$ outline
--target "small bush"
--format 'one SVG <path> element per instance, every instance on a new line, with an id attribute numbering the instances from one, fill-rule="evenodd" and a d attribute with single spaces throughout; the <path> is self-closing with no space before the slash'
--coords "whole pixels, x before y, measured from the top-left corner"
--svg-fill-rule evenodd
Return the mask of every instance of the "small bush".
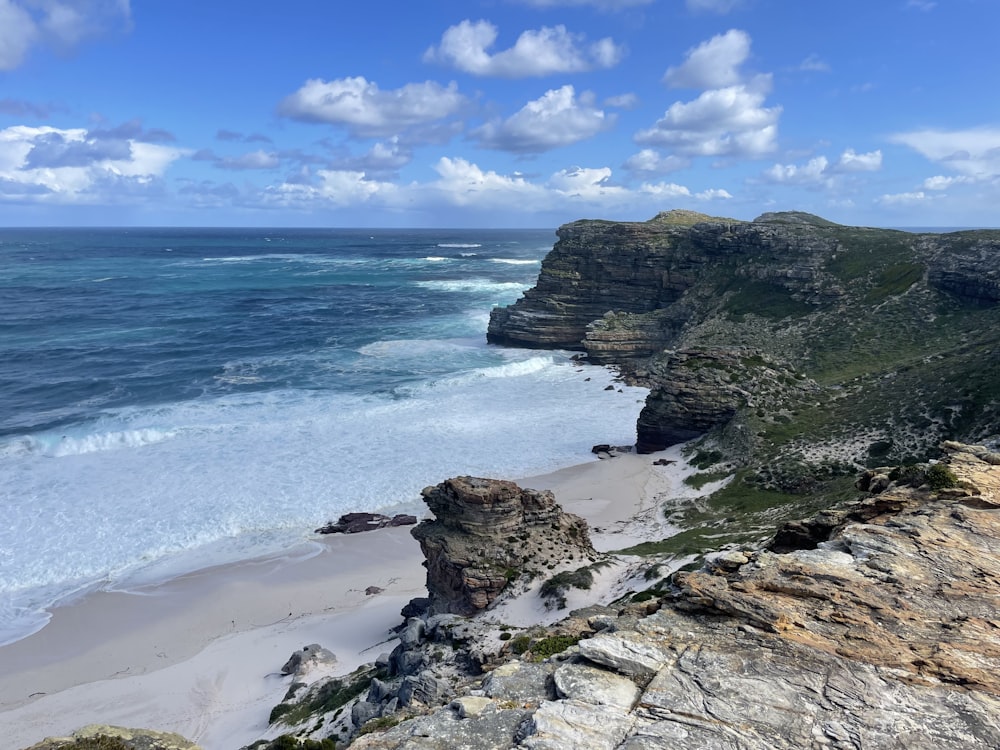
<path id="1" fill-rule="evenodd" d="M 384 731 L 395 726 L 399 723 L 399 719 L 391 716 L 383 716 L 371 720 L 365 723 L 358 731 L 358 737 L 375 732 Z"/>
<path id="2" fill-rule="evenodd" d="M 926 475 L 927 482 L 932 489 L 937 490 L 954 487 L 958 485 L 958 478 L 951 469 L 942 464 L 933 464 L 928 469 Z"/>
<path id="3" fill-rule="evenodd" d="M 531 653 L 536 661 L 540 661 L 553 655 L 564 651 L 578 642 L 580 638 L 579 636 L 563 635 L 557 635 L 544 638 L 531 645 Z"/>

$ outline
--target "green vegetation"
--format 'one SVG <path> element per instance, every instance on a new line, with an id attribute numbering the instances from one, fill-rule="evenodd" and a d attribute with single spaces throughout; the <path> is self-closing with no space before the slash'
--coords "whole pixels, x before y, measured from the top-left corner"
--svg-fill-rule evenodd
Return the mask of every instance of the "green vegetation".
<path id="1" fill-rule="evenodd" d="M 951 469 L 942 464 L 933 464 L 928 469 L 926 475 L 928 485 L 933 489 L 937 490 L 954 487 L 958 486 L 958 478 Z"/>
<path id="2" fill-rule="evenodd" d="M 384 731 L 398 724 L 400 720 L 392 716 L 385 716 L 372 719 L 365 723 L 357 732 L 357 737 L 376 732 Z"/>
<path id="3" fill-rule="evenodd" d="M 564 651 L 574 645 L 580 640 L 580 636 L 576 635 L 554 635 L 542 639 L 532 644 L 531 651 L 535 661 L 541 661 L 551 656 Z"/>
<path id="4" fill-rule="evenodd" d="M 871 303 L 880 302 L 891 296 L 902 294 L 920 280 L 923 276 L 925 268 L 922 264 L 914 263 L 896 263 L 886 268 L 877 274 L 875 278 L 875 286 L 866 293 L 865 300 Z"/>
<path id="5" fill-rule="evenodd" d="M 726 478 L 731 475 L 730 472 L 704 472 L 691 475 L 684 478 L 683 483 L 697 490 L 701 489 L 706 485 Z"/>
<path id="6" fill-rule="evenodd" d="M 264 740 L 259 741 L 249 746 L 247 750 L 336 750 L 336 744 L 334 740 L 327 738 L 320 740 L 300 739 L 288 734 L 283 734 L 269 742 Z"/>
<path id="7" fill-rule="evenodd" d="M 131 750 L 131 746 L 125 743 L 124 739 L 103 735 L 95 735 L 97 736 L 86 738 L 76 738 L 72 744 L 61 746 L 68 750 Z"/>
<path id="8" fill-rule="evenodd" d="M 782 285 L 770 282 L 754 280 L 746 280 L 737 278 L 719 289 L 719 293 L 734 292 L 726 302 L 725 309 L 732 316 L 737 318 L 751 314 L 774 320 L 803 317 L 814 311 L 814 307 L 795 298 L 790 290 Z"/>
<path id="9" fill-rule="evenodd" d="M 315 715 L 325 714 L 343 706 L 368 689 L 373 678 L 378 676 L 378 672 L 373 666 L 363 666 L 349 676 L 324 683 L 318 689 L 307 694 L 302 701 L 291 703 L 282 702 L 275 706 L 270 713 L 269 724 L 273 724 L 279 721 L 290 726 L 298 725 Z"/>

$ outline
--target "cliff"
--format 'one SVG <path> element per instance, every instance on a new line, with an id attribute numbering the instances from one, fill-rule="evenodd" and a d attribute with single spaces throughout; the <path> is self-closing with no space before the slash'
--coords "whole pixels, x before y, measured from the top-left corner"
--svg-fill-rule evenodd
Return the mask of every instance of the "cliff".
<path id="1" fill-rule="evenodd" d="M 668 211 L 647 222 L 578 221 L 559 228 L 557 243 L 543 262 L 537 283 L 514 305 L 492 311 L 487 337 L 492 344 L 582 350 L 591 363 L 619 365 L 626 376 L 650 385 L 652 391 L 637 429 L 639 450 L 652 451 L 716 428 L 716 437 L 736 418 L 749 436 L 741 445 L 727 444 L 728 452 L 746 464 L 782 453 L 809 454 L 808 463 L 834 458 L 864 465 L 867 461 L 927 456 L 942 439 L 980 440 L 992 433 L 998 417 L 997 332 L 1000 315 L 1000 231 L 927 234 L 843 226 L 801 212 L 766 214 L 750 223 Z M 797 388 L 763 408 L 746 364 L 763 357 L 778 380 L 811 380 L 822 388 L 806 395 Z M 715 358 L 716 382 L 690 373 L 693 359 Z M 741 352 L 735 361 L 719 361 L 718 349 Z"/>

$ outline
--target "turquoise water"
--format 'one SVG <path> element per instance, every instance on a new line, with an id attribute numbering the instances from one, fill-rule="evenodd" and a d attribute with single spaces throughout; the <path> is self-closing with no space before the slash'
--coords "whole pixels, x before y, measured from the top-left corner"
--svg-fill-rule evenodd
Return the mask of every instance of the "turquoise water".
<path id="1" fill-rule="evenodd" d="M 352 510 L 420 511 L 419 489 L 457 474 L 524 476 L 587 460 L 594 442 L 631 443 L 642 390 L 604 391 L 612 374 L 572 363 L 567 354 L 506 349 L 484 344 L 490 307 L 513 302 L 534 280 L 555 235 L 549 231 L 469 230 L 129 230 L 0 230 L 0 499 L 6 518 L 0 529 L 0 644 L 42 627 L 51 604 L 93 588 L 121 588 L 275 550 L 309 537 L 312 528 Z"/>

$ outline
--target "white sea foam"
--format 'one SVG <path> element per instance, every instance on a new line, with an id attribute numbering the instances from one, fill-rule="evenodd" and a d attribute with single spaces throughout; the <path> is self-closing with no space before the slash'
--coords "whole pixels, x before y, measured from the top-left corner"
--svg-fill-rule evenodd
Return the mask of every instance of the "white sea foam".
<path id="1" fill-rule="evenodd" d="M 439 256 L 428 256 L 423 258 L 424 261 L 433 262 L 437 262 L 448 261 L 450 258 Z"/>
<path id="2" fill-rule="evenodd" d="M 497 258 L 491 258 L 490 261 L 494 263 L 513 265 L 538 265 L 541 263 L 541 259 L 519 259 Z"/>
<path id="3" fill-rule="evenodd" d="M 5 503 L 5 523 L 0 529 L 0 627 L 28 632 L 42 622 L 39 612 L 61 596 L 86 586 L 112 587 L 176 574 L 183 570 L 285 549 L 292 541 L 306 539 L 313 528 L 349 510 L 419 509 L 419 489 L 459 474 L 511 477 L 531 475 L 588 459 L 593 443 L 630 444 L 643 390 L 604 391 L 613 375 L 597 367 L 581 371 L 564 356 L 516 350 L 494 350 L 503 354 L 504 363 L 380 395 L 288 390 L 197 400 L 107 414 L 91 427 L 39 436 L 34 447 L 0 454 L 0 496 L 28 501 Z M 449 356 L 480 344 L 460 339 L 412 343 L 374 343 L 365 354 L 391 356 L 415 354 Z"/>
<path id="4" fill-rule="evenodd" d="M 478 243 L 438 243 L 436 247 L 443 248 L 466 249 L 477 248 L 482 247 L 482 245 Z"/>
<path id="5" fill-rule="evenodd" d="M 499 282 L 484 278 L 468 278 L 466 279 L 444 280 L 433 280 L 419 281 L 416 285 L 423 288 L 439 291 L 461 293 L 500 293 L 521 292 L 530 287 L 530 284 L 519 282 Z"/>

